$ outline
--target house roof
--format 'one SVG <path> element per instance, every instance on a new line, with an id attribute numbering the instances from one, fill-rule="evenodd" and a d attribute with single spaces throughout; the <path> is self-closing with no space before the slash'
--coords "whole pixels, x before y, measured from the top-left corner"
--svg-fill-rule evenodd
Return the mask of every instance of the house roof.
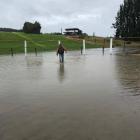
<path id="1" fill-rule="evenodd" d="M 68 31 L 75 30 L 82 31 L 78 28 L 68 28 L 64 30 Z"/>

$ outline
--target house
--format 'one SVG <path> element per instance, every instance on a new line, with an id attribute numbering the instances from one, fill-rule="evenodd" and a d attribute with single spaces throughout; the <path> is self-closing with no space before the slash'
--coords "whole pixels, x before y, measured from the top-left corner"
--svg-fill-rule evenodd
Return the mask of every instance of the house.
<path id="1" fill-rule="evenodd" d="M 65 29 L 64 35 L 65 34 L 67 36 L 77 36 L 82 35 L 82 30 L 81 30 L 78 28 L 69 28 Z"/>

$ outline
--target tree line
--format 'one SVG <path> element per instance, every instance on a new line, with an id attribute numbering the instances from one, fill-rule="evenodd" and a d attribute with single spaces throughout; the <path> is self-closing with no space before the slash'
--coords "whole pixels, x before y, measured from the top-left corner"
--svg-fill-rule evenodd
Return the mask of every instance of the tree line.
<path id="1" fill-rule="evenodd" d="M 41 27 L 40 23 L 36 21 L 35 23 L 25 22 L 23 28 L 23 32 L 27 33 L 40 34 Z"/>
<path id="2" fill-rule="evenodd" d="M 114 35 L 118 38 L 119 37 L 140 37 L 140 0 L 124 0 L 124 3 L 120 5 L 120 8 L 117 14 L 115 22 L 113 25 L 113 26 L 116 30 L 116 34 Z"/>
<path id="3" fill-rule="evenodd" d="M 22 29 L 18 30 L 19 29 L 5 28 L 0 28 L 0 31 L 7 32 L 22 32 L 27 33 L 38 34 L 42 33 L 40 32 L 41 30 L 41 24 L 40 23 L 36 21 L 36 22 L 33 23 L 29 22 L 25 22 Z"/>
<path id="4" fill-rule="evenodd" d="M 5 32 L 22 32 L 22 30 L 15 29 L 9 28 L 0 28 L 0 31 Z"/>

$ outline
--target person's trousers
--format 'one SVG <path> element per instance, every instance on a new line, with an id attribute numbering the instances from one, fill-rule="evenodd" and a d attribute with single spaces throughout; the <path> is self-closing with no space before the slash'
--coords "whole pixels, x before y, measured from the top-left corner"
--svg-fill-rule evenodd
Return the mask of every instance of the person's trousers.
<path id="1" fill-rule="evenodd" d="M 59 59 L 60 63 L 63 63 L 64 61 L 64 54 L 59 54 Z"/>

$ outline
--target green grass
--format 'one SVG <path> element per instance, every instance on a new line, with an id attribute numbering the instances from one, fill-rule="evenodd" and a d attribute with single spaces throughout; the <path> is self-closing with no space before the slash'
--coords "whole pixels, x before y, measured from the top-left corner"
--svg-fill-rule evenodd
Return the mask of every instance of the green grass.
<path id="1" fill-rule="evenodd" d="M 58 35 L 42 34 L 38 35 L 32 34 L 18 33 L 0 32 L 0 54 L 7 54 L 11 53 L 11 48 L 12 48 L 14 53 L 23 53 L 24 51 L 24 40 L 27 40 L 28 52 L 34 52 L 36 47 L 38 52 L 43 51 L 53 51 L 57 49 L 58 45 L 58 41 L 59 39 L 68 50 L 80 50 L 80 49 L 82 46 L 82 40 L 71 39 L 67 38 L 66 37 L 62 35 Z M 101 47 L 101 45 L 98 45 L 91 42 L 87 42 L 86 44 L 86 48 L 94 48 Z"/>

